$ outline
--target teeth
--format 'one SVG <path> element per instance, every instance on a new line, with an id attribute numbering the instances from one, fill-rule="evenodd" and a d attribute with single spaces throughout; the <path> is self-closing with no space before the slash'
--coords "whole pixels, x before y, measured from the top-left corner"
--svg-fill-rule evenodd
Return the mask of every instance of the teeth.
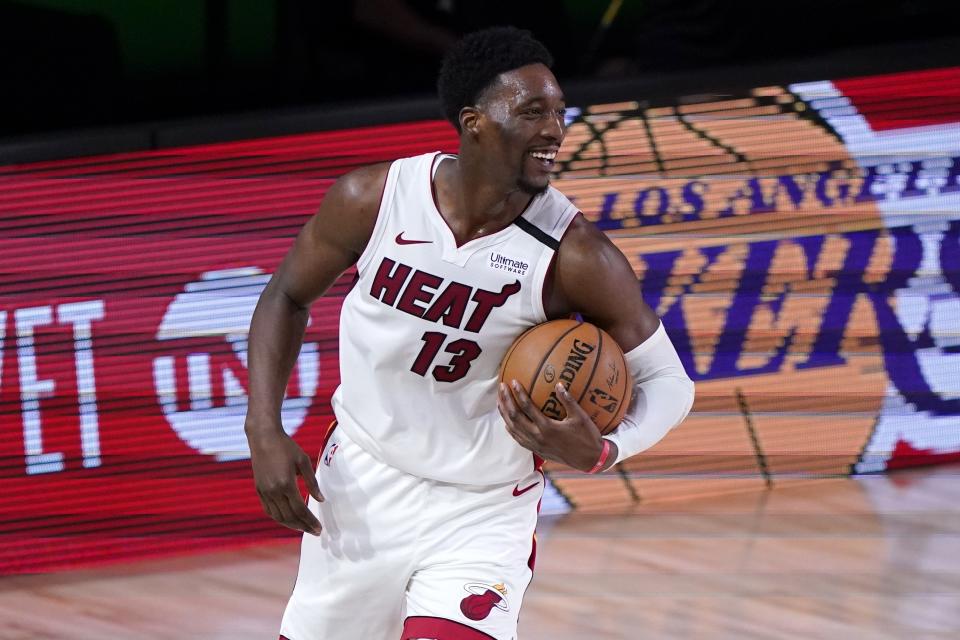
<path id="1" fill-rule="evenodd" d="M 549 161 L 553 161 L 558 153 L 556 152 L 531 152 L 531 155 L 536 158 Z"/>

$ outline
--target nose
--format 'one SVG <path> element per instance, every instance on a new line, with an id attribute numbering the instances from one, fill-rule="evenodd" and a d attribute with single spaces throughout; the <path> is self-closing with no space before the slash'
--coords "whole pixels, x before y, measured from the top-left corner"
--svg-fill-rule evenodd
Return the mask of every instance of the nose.
<path id="1" fill-rule="evenodd" d="M 541 136 L 550 141 L 560 142 L 564 136 L 565 126 L 563 115 L 557 111 L 545 117 L 543 121 L 543 125 L 541 128 Z"/>

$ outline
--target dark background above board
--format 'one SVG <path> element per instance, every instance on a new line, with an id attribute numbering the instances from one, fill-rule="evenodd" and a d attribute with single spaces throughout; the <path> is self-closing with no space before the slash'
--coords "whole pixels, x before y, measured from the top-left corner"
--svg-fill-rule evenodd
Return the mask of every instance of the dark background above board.
<path id="1" fill-rule="evenodd" d="M 484 26 L 509 23 L 529 28 L 553 50 L 562 81 L 630 82 L 655 89 L 657 77 L 670 73 L 811 58 L 849 58 L 848 51 L 897 43 L 920 51 L 931 42 L 925 66 L 951 64 L 960 59 L 960 44 L 944 45 L 942 39 L 960 35 L 960 3 L 953 0 L 842 0 L 771 3 L 754 0 L 625 0 L 622 4 L 583 0 L 544 0 L 540 2 L 433 0 L 348 0 L 332 2 L 297 0 L 166 0 L 162 2 L 131 2 L 120 0 L 21 0 L 0 2 L 0 75 L 3 98 L 0 140 L 44 132 L 274 109 L 298 109 L 393 97 L 430 98 L 441 53 L 459 34 Z M 895 55 L 865 55 L 865 73 L 904 65 Z M 619 8 L 607 30 L 599 25 L 610 7 Z"/>

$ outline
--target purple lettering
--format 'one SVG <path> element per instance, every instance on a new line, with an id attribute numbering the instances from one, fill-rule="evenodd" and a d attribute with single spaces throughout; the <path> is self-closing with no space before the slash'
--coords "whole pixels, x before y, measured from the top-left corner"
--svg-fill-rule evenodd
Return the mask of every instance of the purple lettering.
<path id="1" fill-rule="evenodd" d="M 618 219 L 613 218 L 612 213 L 620 192 L 618 192 L 604 194 L 603 201 L 599 211 L 599 218 L 596 223 L 597 227 L 602 230 L 618 229 L 622 227 L 622 221 Z"/>
<path id="2" fill-rule="evenodd" d="M 854 199 L 855 203 L 878 201 L 878 196 L 873 193 L 873 185 L 878 175 L 877 166 L 872 166 L 867 169 L 858 194 Z"/>
<path id="3" fill-rule="evenodd" d="M 807 360 L 797 365 L 797 369 L 803 369 L 842 364 L 846 361 L 841 354 L 844 338 L 851 320 L 857 299 L 862 296 L 871 302 L 880 330 L 880 336 L 886 345 L 893 335 L 902 333 L 902 329 L 896 319 L 888 298 L 889 292 L 904 285 L 918 265 L 909 263 L 912 255 L 923 255 L 919 250 L 908 251 L 904 250 L 909 243 L 920 244 L 916 236 L 903 230 L 890 231 L 897 239 L 897 249 L 891 270 L 885 274 L 882 287 L 868 280 L 867 266 L 874 253 L 880 233 L 876 229 L 844 234 L 850 245 L 841 268 L 835 278 L 836 284 L 831 292 L 829 301 L 823 313 L 823 319 Z"/>
<path id="4" fill-rule="evenodd" d="M 663 216 L 667 214 L 670 204 L 670 199 L 668 191 L 661 187 L 652 187 L 640 191 L 635 201 L 634 208 L 637 217 L 640 221 L 641 225 L 646 225 L 661 224 Z M 657 193 L 657 208 L 655 212 L 648 214 L 645 209 L 647 199 L 651 193 Z"/>
<path id="5" fill-rule="evenodd" d="M 680 207 L 680 212 L 683 216 L 682 221 L 691 221 L 699 219 L 704 209 L 705 205 L 704 196 L 708 188 L 708 184 L 700 181 L 693 181 L 684 185 L 681 196 L 684 204 Z"/>
<path id="6" fill-rule="evenodd" d="M 941 189 L 941 194 L 954 193 L 960 191 L 960 158 L 952 158 L 952 162 L 947 177 L 945 185 Z"/>
<path id="7" fill-rule="evenodd" d="M 718 218 L 730 217 L 747 213 L 759 213 L 773 211 L 773 207 L 769 205 L 764 201 L 762 192 L 758 178 L 751 178 L 727 200 L 727 206 L 718 212 Z M 740 211 L 737 204 L 742 202 L 748 205 L 745 210 Z"/>

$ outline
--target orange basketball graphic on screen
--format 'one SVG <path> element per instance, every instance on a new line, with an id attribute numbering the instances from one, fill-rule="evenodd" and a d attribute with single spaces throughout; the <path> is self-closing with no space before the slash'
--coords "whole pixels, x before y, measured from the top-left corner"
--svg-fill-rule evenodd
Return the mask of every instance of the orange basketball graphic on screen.
<path id="1" fill-rule="evenodd" d="M 555 477 L 555 485 L 577 506 L 628 504 L 636 500 L 762 485 L 767 482 L 849 473 L 870 435 L 887 387 L 873 284 L 883 282 L 892 267 L 893 247 L 864 173 L 838 136 L 805 102 L 784 87 L 765 87 L 744 96 L 649 108 L 633 103 L 594 106 L 573 119 L 561 154 L 558 187 L 572 198 L 585 215 L 610 235 L 634 266 L 646 300 L 662 318 L 698 389 L 692 415 L 651 451 L 624 463 L 632 484 L 601 492 L 596 478 Z"/>

